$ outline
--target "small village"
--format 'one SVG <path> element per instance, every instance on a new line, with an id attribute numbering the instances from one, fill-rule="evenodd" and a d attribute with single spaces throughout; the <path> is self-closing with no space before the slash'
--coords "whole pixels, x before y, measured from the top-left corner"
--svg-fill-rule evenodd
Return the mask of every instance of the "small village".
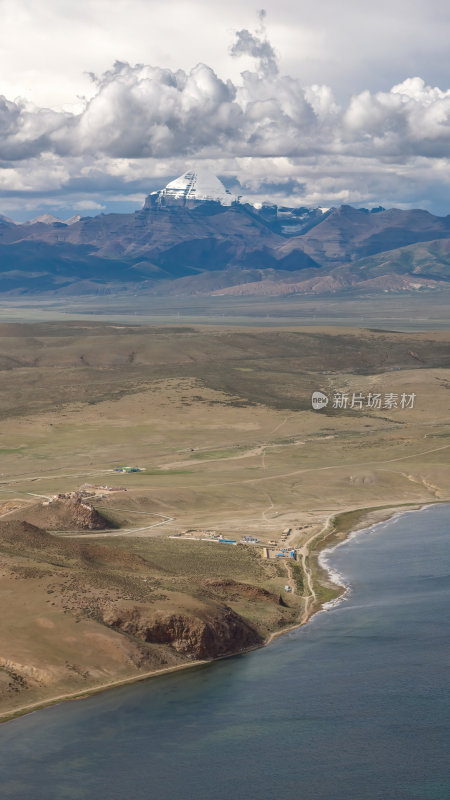
<path id="1" fill-rule="evenodd" d="M 300 549 L 292 544 L 288 547 L 288 539 L 294 540 L 294 535 L 298 533 L 302 530 L 309 527 L 309 525 L 305 525 L 294 528 L 289 527 L 284 529 L 278 542 L 273 539 L 268 542 L 263 542 L 257 537 L 249 535 L 245 535 L 238 539 L 226 537 L 215 530 L 203 529 L 187 529 L 175 534 L 170 535 L 168 538 L 194 542 L 209 542 L 232 545 L 248 545 L 258 547 L 262 549 L 262 558 L 270 560 L 291 559 L 298 560 L 298 554 Z"/>
<path id="2" fill-rule="evenodd" d="M 127 487 L 114 487 L 106 485 L 97 486 L 86 483 L 78 490 L 76 490 L 69 492 L 54 494 L 41 504 L 44 505 L 49 505 L 57 501 L 65 500 L 74 501 L 84 501 L 94 498 L 98 500 L 103 498 L 111 494 L 119 492 L 127 492 Z"/>
<path id="3" fill-rule="evenodd" d="M 289 581 L 284 587 L 286 594 L 295 591 L 291 568 L 289 562 L 302 560 L 303 548 L 298 544 L 301 533 L 312 527 L 309 523 L 301 525 L 297 523 L 295 526 L 285 527 L 281 532 L 278 539 L 274 538 L 267 540 L 266 536 L 261 537 L 250 534 L 238 536 L 233 532 L 221 532 L 214 528 L 186 528 L 167 535 L 167 539 L 196 543 L 207 543 L 256 548 L 264 560 L 285 562 Z M 106 522 L 100 516 L 97 520 L 98 513 L 94 505 L 109 496 L 129 491 L 123 486 L 113 486 L 106 484 L 96 485 L 85 482 L 79 489 L 68 492 L 62 492 L 46 498 L 40 505 L 47 507 L 57 503 L 62 503 L 78 511 L 84 508 L 96 519 L 81 519 L 82 526 L 89 530 L 93 528 L 103 528 L 102 536 L 107 533 L 108 523 L 102 525 L 98 522 Z M 136 528 L 138 534 L 169 522 L 173 522 L 175 518 L 165 517 L 163 521 L 142 527 Z M 122 533 L 132 535 L 135 529 L 127 527 Z M 128 513 L 142 514 L 146 512 L 129 509 Z M 80 521 L 74 512 L 74 520 Z"/>

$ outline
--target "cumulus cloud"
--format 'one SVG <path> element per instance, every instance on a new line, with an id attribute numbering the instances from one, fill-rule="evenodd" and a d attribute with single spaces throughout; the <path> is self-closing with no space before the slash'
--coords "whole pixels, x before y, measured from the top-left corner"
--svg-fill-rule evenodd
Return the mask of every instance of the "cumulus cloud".
<path id="1" fill-rule="evenodd" d="M 61 156 L 92 155 L 122 158 L 175 157 L 179 156 L 218 157 L 225 152 L 231 156 L 298 156 L 319 152 L 404 158 L 410 155 L 445 156 L 450 142 L 450 91 L 426 85 L 421 78 L 411 78 L 385 92 L 372 93 L 366 90 L 351 98 L 346 108 L 338 107 L 330 87 L 317 85 L 302 87 L 297 79 L 279 74 L 275 54 L 269 42 L 260 35 L 240 30 L 232 47 L 233 56 L 251 55 L 256 69 L 243 71 L 239 84 L 220 78 L 210 66 L 200 63 L 188 72 L 119 62 L 101 76 L 93 78 L 97 90 L 79 114 L 34 107 L 25 101 L 0 98 L 0 158 L 13 161 L 51 152 Z"/>
<path id="2" fill-rule="evenodd" d="M 361 93 L 352 99 L 343 117 L 343 129 L 351 141 L 364 142 L 373 148 L 374 153 L 383 153 L 387 155 L 406 156 L 410 154 L 440 157 L 447 155 L 450 141 L 450 90 L 443 91 L 437 87 L 427 86 L 421 78 L 415 77 L 396 85 L 388 92 L 380 92 L 373 94 L 367 91 Z"/>
<path id="3" fill-rule="evenodd" d="M 267 38 L 264 20 L 265 22 L 266 12 L 263 8 L 258 14 L 260 26 L 257 32 L 253 33 L 246 29 L 242 29 L 236 33 L 235 41 L 230 49 L 230 54 L 234 57 L 244 56 L 247 55 L 258 60 L 259 64 L 259 69 L 262 74 L 268 76 L 275 76 L 278 72 L 278 64 L 276 55 L 273 47 Z"/>
<path id="4" fill-rule="evenodd" d="M 91 76 L 95 92 L 78 113 L 36 107 L 25 100 L 0 97 L 0 189 L 5 193 L 45 191 L 65 191 L 102 190 L 140 192 L 144 182 L 158 176 L 180 173 L 192 159 L 221 162 L 223 175 L 240 174 L 253 194 L 272 181 L 274 194 L 288 196 L 304 195 L 304 202 L 357 202 L 371 196 L 370 186 L 379 185 L 379 201 L 385 202 L 387 187 L 394 198 L 395 177 L 403 187 L 417 172 L 421 158 L 432 173 L 434 162 L 441 165 L 434 173 L 440 182 L 447 181 L 447 158 L 450 142 L 450 90 L 432 87 L 419 77 L 409 78 L 382 92 L 360 91 L 343 106 L 338 104 L 330 87 L 316 84 L 303 87 L 298 79 L 280 73 L 276 53 L 268 39 L 264 25 L 264 12 L 260 12 L 260 25 L 256 31 L 238 30 L 230 52 L 234 59 L 244 56 L 254 66 L 243 71 L 239 80 L 222 79 L 210 66 L 200 63 L 187 72 L 118 61 L 105 73 Z M 280 164 L 288 170 L 280 181 Z M 373 179 L 377 173 L 385 189 Z M 258 164 L 257 178 L 251 164 Z"/>

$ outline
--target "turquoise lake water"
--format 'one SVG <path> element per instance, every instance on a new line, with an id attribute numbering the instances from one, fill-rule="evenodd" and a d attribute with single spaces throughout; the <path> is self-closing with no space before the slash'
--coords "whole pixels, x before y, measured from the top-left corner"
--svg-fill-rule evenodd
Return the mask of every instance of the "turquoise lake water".
<path id="1" fill-rule="evenodd" d="M 316 615 L 309 625 L 283 637 L 265 649 L 202 667 L 44 710 L 0 726 L 0 798 L 34 800 L 276 800 L 450 800 L 449 750 L 450 505 L 439 505 L 417 512 L 407 513 L 354 538 L 328 556 L 329 563 L 353 587 L 345 600 L 333 609 Z"/>

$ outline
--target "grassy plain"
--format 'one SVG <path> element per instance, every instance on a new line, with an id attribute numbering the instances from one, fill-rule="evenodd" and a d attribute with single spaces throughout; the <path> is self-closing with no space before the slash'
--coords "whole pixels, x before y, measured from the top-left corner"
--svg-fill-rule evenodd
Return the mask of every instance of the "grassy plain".
<path id="1" fill-rule="evenodd" d="M 345 292 L 321 296 L 293 295 L 267 298 L 255 297 L 187 296 L 154 297 L 144 294 L 82 295 L 78 297 L 12 296 L 0 301 L 0 312 L 4 321 L 31 321 L 40 322 L 69 319 L 107 321 L 121 320 L 121 324 L 194 324 L 255 326 L 259 324 L 265 327 L 303 325 L 344 325 L 413 331 L 449 328 L 448 310 L 450 298 L 450 287 L 437 290 L 389 292 Z"/>
<path id="2" fill-rule="evenodd" d="M 336 592 L 316 563 L 319 548 L 357 523 L 363 509 L 372 508 L 373 520 L 399 506 L 409 507 L 449 499 L 450 473 L 450 333 L 443 330 L 406 333 L 334 327 L 272 328 L 187 325 L 147 326 L 89 321 L 0 324 L 0 522 L 35 521 L 38 505 L 50 495 L 75 490 L 87 483 L 126 488 L 92 502 L 120 530 L 66 535 L 38 550 L 0 539 L 3 554 L 1 592 L 7 610 L 0 623 L 0 709 L 9 709 L 188 662 L 190 657 L 167 644 L 146 642 L 102 617 L 114 607 L 147 609 L 168 616 L 179 613 L 210 618 L 225 604 L 251 625 L 261 639 L 304 618 Z M 279 541 L 284 528 L 293 529 L 288 541 L 299 549 L 299 561 L 290 575 L 284 565 L 261 560 L 261 549 L 167 538 L 184 530 L 213 531 L 236 540 L 251 533 L 263 543 Z M 311 409 L 311 393 L 317 389 L 329 394 L 415 394 L 414 408 Z M 113 471 L 120 465 L 140 465 L 141 473 L 125 474 Z M 282 592 L 289 581 L 296 591 L 288 596 Z M 88 550 L 69 550 L 80 541 Z M 266 588 L 272 600 L 257 593 Z M 282 594 L 285 606 L 273 601 Z"/>

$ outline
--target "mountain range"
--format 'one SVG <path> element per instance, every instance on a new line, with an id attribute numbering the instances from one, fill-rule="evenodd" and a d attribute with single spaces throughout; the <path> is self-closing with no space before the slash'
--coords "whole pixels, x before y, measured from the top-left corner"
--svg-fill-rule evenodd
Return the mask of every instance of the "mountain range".
<path id="1" fill-rule="evenodd" d="M 148 196 L 142 209 L 130 214 L 111 214 L 69 219 L 64 222 L 48 215 L 20 224 L 0 216 L 0 292 L 9 295 L 75 295 L 140 291 L 155 295 L 262 295 L 321 294 L 337 292 L 435 289 L 450 284 L 450 216 L 438 217 L 426 211 L 376 208 L 371 210 L 346 206 L 331 209 L 277 206 L 270 203 L 254 205 L 230 193 L 217 177 L 203 170 L 191 170 L 168 184 L 165 188 Z"/>

